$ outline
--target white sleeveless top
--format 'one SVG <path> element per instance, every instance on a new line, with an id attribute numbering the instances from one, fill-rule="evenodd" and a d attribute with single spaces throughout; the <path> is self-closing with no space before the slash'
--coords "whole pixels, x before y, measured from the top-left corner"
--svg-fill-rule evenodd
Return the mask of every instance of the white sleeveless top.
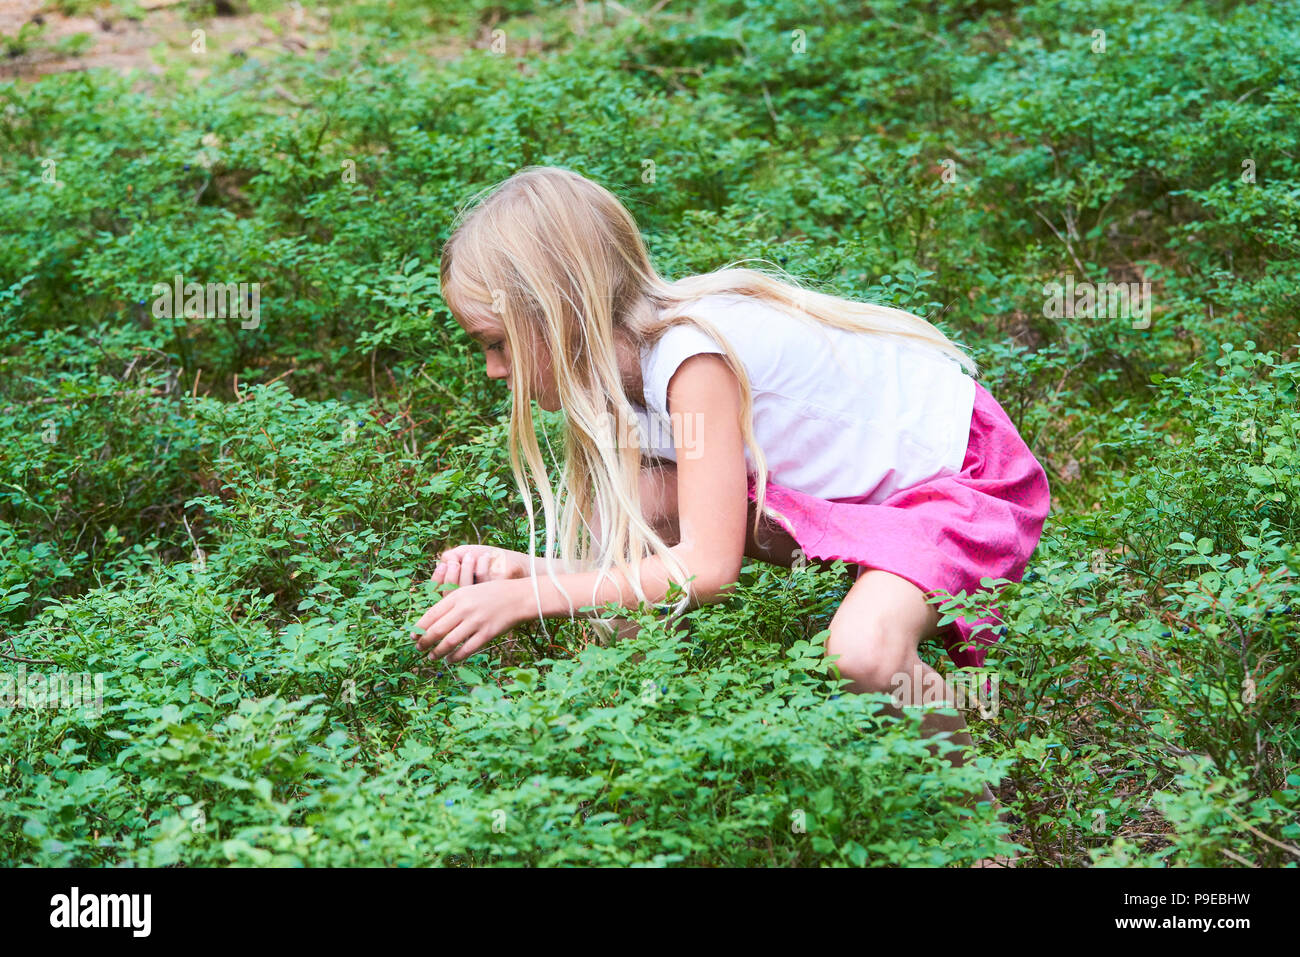
<path id="1" fill-rule="evenodd" d="M 728 294 L 700 297 L 682 311 L 712 321 L 736 351 L 752 382 L 754 431 L 773 483 L 824 499 L 853 498 L 874 504 L 918 482 L 960 471 L 966 453 L 976 385 L 956 361 L 934 349 L 894 337 L 845 331 L 795 316 L 751 296 Z M 654 345 L 642 350 L 641 363 L 646 407 L 634 406 L 645 453 L 677 461 L 667 403 L 668 382 L 682 362 L 698 353 L 723 353 L 722 346 L 693 324 L 671 326 Z M 683 420 L 683 454 L 689 456 L 705 439 L 697 424 Z M 750 475 L 757 470 L 749 447 L 744 454 Z"/>

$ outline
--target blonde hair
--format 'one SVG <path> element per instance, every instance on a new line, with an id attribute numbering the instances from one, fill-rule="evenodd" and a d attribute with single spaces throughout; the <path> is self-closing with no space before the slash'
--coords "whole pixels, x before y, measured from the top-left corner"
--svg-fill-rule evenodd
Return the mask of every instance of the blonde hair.
<path id="1" fill-rule="evenodd" d="M 615 348 L 616 328 L 642 348 L 654 342 L 670 326 L 692 322 L 726 349 L 724 359 L 742 385 L 741 430 L 756 467 L 755 536 L 765 507 L 766 461 L 753 432 L 752 391 L 747 371 L 729 342 L 709 320 L 691 313 L 690 304 L 704 295 L 729 294 L 751 296 L 827 327 L 906 339 L 944 353 L 974 375 L 975 363 L 932 324 L 903 310 L 879 304 L 857 302 L 809 289 L 787 273 L 780 279 L 759 269 L 731 267 L 669 283 L 655 272 L 636 223 L 624 205 L 608 190 L 574 171 L 550 166 L 528 166 L 472 199 L 458 211 L 441 258 L 441 293 L 456 318 L 476 323 L 492 315 L 504 325 L 509 343 L 513 384 L 509 442 L 511 469 L 525 505 L 529 527 L 529 554 L 536 555 L 536 526 L 530 484 L 538 491 L 544 517 L 546 567 L 554 582 L 553 558 L 567 571 L 599 569 L 601 582 L 616 566 L 632 585 L 639 601 L 646 601 L 637 564 L 655 554 L 685 593 L 670 612 L 674 617 L 687 609 L 691 591 L 683 564 L 642 514 L 639 483 L 644 456 L 632 429 L 632 442 L 617 441 L 610 424 L 637 421 L 622 381 Z M 564 418 L 563 471 L 558 493 L 552 488 L 538 445 L 531 403 L 539 354 L 548 355 Z"/>

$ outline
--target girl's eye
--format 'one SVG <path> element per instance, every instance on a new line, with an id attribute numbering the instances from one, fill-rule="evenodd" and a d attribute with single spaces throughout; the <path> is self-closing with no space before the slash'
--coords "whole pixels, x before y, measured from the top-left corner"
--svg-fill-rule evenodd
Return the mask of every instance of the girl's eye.
<path id="1" fill-rule="evenodd" d="M 487 346 L 487 351 L 502 351 L 504 343 L 499 341 L 491 344 Z"/>

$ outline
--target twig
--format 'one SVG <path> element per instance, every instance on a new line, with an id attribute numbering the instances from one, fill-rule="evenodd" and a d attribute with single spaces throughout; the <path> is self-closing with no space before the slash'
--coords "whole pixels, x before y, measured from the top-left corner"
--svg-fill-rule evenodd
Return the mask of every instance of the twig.
<path id="1" fill-rule="evenodd" d="M 633 11 L 627 8 L 615 0 L 607 0 L 608 5 L 624 15 L 633 19 L 641 26 L 647 26 L 646 22 L 661 10 L 671 0 L 661 0 L 645 14 L 644 20 Z"/>
<path id="2" fill-rule="evenodd" d="M 703 69 L 699 67 L 666 67 L 646 64 L 628 63 L 620 63 L 620 69 L 641 70 L 655 73 L 666 78 L 679 90 L 684 92 L 688 89 L 676 78 L 675 73 L 690 73 L 703 78 Z"/>
<path id="3" fill-rule="evenodd" d="M 289 102 L 296 107 L 303 108 L 309 107 L 312 105 L 311 101 L 302 100 L 291 93 L 282 85 L 277 84 L 272 89 L 279 97 Z"/>
<path id="4" fill-rule="evenodd" d="M 460 404 L 464 402 L 463 397 L 457 395 L 449 389 L 446 385 L 431 378 L 423 371 L 425 367 L 421 366 L 417 373 L 433 386 L 440 389 L 448 395 L 455 403 Z"/>
<path id="5" fill-rule="evenodd" d="M 608 5 L 624 15 L 634 20 L 643 27 L 647 24 L 634 12 L 625 7 L 616 0 L 607 0 Z"/>
<path id="6" fill-rule="evenodd" d="M 1300 857 L 1300 850 L 1292 846 L 1276 840 L 1243 821 L 1229 809 L 1226 813 L 1253 834 L 1271 844 L 1284 850 L 1293 855 Z"/>
<path id="7" fill-rule="evenodd" d="M 767 110 L 773 122 L 775 128 L 779 128 L 780 122 L 775 112 L 770 94 L 765 82 L 761 81 L 760 82 Z M 735 39 L 744 53 L 746 60 L 752 59 L 752 55 L 747 45 L 741 36 L 737 35 Z"/>
<path id="8" fill-rule="evenodd" d="M 150 396 L 165 395 L 167 390 L 149 389 L 140 389 L 138 390 L 125 390 L 107 393 L 96 393 L 80 395 L 45 397 L 25 401 L 16 405 L 5 406 L 6 414 L 16 408 L 56 403 L 80 401 L 87 399 L 97 399 L 136 396 Z"/>
<path id="9" fill-rule="evenodd" d="M 922 34 L 946 47 L 950 46 L 949 41 L 945 38 L 918 26 L 901 23 L 886 19 L 877 15 L 872 16 L 873 21 L 896 29 L 906 30 Z"/>
<path id="10" fill-rule="evenodd" d="M 1035 209 L 1034 212 L 1043 222 L 1047 224 L 1053 233 L 1062 241 L 1083 278 L 1088 281 L 1088 274 L 1077 257 L 1068 238 L 1062 235 L 1052 222 L 1045 217 L 1041 212 Z"/>
<path id="11" fill-rule="evenodd" d="M 1248 867 L 1255 868 L 1258 866 L 1225 848 L 1221 848 L 1221 853 L 1233 860 Z"/>
<path id="12" fill-rule="evenodd" d="M 0 653 L 0 657 L 9 660 L 29 664 L 34 664 L 51 665 L 58 664 L 54 661 L 39 659 L 32 659 L 21 656 L 4 653 Z"/>
<path id="13" fill-rule="evenodd" d="M 199 546 L 193 534 L 187 519 L 182 509 L 182 519 L 184 527 L 191 542 L 194 546 L 196 554 L 200 551 Z"/>
<path id="14" fill-rule="evenodd" d="M 771 97 L 765 82 L 762 82 L 761 85 L 764 98 L 767 109 L 775 127 L 779 127 L 780 122 L 775 112 Z"/>
<path id="15" fill-rule="evenodd" d="M 1110 704 L 1119 712 L 1126 715 L 1135 720 L 1153 737 L 1160 741 L 1178 756 L 1198 756 L 1198 753 L 1180 748 L 1162 736 L 1156 733 L 1145 720 L 1135 711 L 1125 708 L 1108 696 L 1098 693 L 1098 697 Z"/>

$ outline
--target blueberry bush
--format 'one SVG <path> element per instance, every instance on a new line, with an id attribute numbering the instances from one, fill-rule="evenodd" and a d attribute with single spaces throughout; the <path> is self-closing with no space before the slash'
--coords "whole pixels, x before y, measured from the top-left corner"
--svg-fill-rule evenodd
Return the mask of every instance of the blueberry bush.
<path id="1" fill-rule="evenodd" d="M 150 12 L 129 1 L 99 5 L 100 15 L 158 33 L 136 70 L 45 68 L 94 56 L 94 45 L 29 25 L 5 40 L 10 69 L 0 85 L 0 682 L 53 694 L 59 674 L 93 679 L 94 707 L 5 707 L 0 725 L 0 859 L 11 865 L 600 865 L 957 866 L 1020 849 L 1022 866 L 1300 865 L 1300 341 L 1300 19 L 1291 3 L 1191 2 L 720 0 L 689 5 L 450 0 L 305 4 L 300 23 L 280 4 L 247 0 Z M 639 221 L 661 274 L 673 278 L 761 258 L 847 297 L 891 302 L 930 317 L 965 345 L 1050 475 L 1054 509 L 1026 578 L 1002 592 L 1006 636 L 988 657 L 998 707 L 969 713 L 978 758 L 958 768 L 923 747 L 916 715 L 890 720 L 873 697 L 845 693 L 823 654 L 827 625 L 847 584 L 839 569 L 745 565 L 735 598 L 691 612 L 685 639 L 641 608 L 637 636 L 606 643 L 584 619 L 529 623 L 463 665 L 430 666 L 410 645 L 410 626 L 443 588 L 428 581 L 439 550 L 468 541 L 526 548 L 524 513 L 506 459 L 507 391 L 490 380 L 439 296 L 437 261 L 456 209 L 476 191 L 537 162 L 571 167 L 615 190 Z M 259 319 L 158 315 L 156 283 L 258 282 Z M 1049 310 L 1045 287 L 1066 279 L 1142 287 L 1144 316 Z M 985 783 L 1016 816 L 1010 823 L 950 800 Z M 980 608 L 983 597 L 956 595 L 944 610 Z"/>

